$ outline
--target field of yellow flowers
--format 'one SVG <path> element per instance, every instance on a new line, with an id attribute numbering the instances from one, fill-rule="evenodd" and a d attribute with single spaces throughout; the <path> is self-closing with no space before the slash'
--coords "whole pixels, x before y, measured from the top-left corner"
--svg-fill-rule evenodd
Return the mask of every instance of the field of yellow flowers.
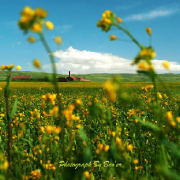
<path id="1" fill-rule="evenodd" d="M 7 145 L 7 128 L 5 104 L 3 96 L 3 90 L 0 91 L 1 102 L 0 111 L 0 126 L 1 156 L 0 163 L 1 179 L 6 179 L 8 175 L 13 179 L 138 179 L 149 178 L 160 179 L 163 170 L 161 168 L 163 161 L 161 146 L 158 141 L 158 126 L 162 126 L 162 131 L 166 133 L 166 138 L 173 143 L 179 143 L 179 136 L 176 131 L 179 127 L 180 120 L 179 108 L 178 104 L 180 96 L 176 94 L 180 84 L 176 83 L 169 83 L 171 90 L 171 94 L 165 94 L 163 87 L 159 90 L 158 95 L 162 110 L 161 115 L 165 120 L 163 123 L 158 121 L 157 114 L 152 112 L 152 103 L 153 85 L 146 83 L 122 83 L 124 90 L 124 98 L 120 97 L 121 92 L 117 93 L 116 101 L 109 101 L 105 88 L 107 84 L 91 82 L 79 83 L 58 83 L 61 90 L 60 94 L 62 106 L 62 117 L 65 123 L 64 147 L 61 141 L 61 125 L 58 121 L 57 114 L 58 110 L 56 96 L 52 85 L 48 83 L 29 82 L 11 83 L 11 96 L 8 98 L 11 109 L 16 98 L 18 99 L 17 110 L 11 122 L 12 132 L 12 143 L 10 164 L 8 164 L 7 155 L 8 148 Z M 165 156 L 167 160 L 168 167 L 176 169 L 173 170 L 179 173 L 178 160 L 171 150 L 165 151 Z M 154 127 L 147 129 L 139 121 L 151 123 Z M 11 166 L 11 171 L 7 174 L 8 166 Z M 4 87 L 4 83 L 0 83 L 0 87 Z M 172 120 L 172 114 L 177 119 Z M 61 151 L 63 147 L 65 148 L 65 152 Z M 155 133 L 151 132 L 152 128 Z"/>
<path id="2" fill-rule="evenodd" d="M 101 20 L 97 22 L 97 27 L 107 32 L 113 26 L 127 34 L 140 50 L 131 65 L 138 65 L 138 72 L 149 77 L 152 83 L 123 83 L 120 77 L 115 76 L 111 79 L 104 83 L 84 82 L 58 83 L 56 77 L 57 72 L 54 57 L 47 42 L 43 33 L 44 26 L 48 30 L 53 30 L 54 26 L 52 22 L 46 21 L 47 11 L 41 8 L 32 9 L 28 5 L 20 12 L 20 19 L 18 23 L 19 28 L 26 33 L 32 32 L 38 35 L 48 54 L 51 62 L 53 75 L 47 77 L 50 83 L 30 82 L 11 82 L 11 75 L 14 65 L 1 65 L 1 70 L 7 72 L 7 79 L 5 83 L 0 83 L 0 179 L 33 180 L 31 179 L 50 180 L 114 180 L 112 179 L 121 180 L 180 180 L 180 174 L 179 162 L 180 156 L 179 146 L 180 132 L 179 128 L 180 124 L 180 103 L 179 83 L 157 83 L 158 76 L 152 64 L 153 58 L 157 55 L 152 45 L 146 46 L 141 45 L 125 27 L 121 25 L 122 19 L 118 17 L 110 10 L 106 10 L 102 15 Z M 33 64 L 36 68 L 41 68 L 41 63 L 39 59 L 34 59 Z M 57 45 L 61 45 L 61 37 L 58 36 L 54 39 Z M 146 29 L 147 34 L 151 39 L 152 30 L 148 26 Z M 35 36 L 29 36 L 28 41 L 32 43 L 36 42 Z M 169 64 L 166 60 L 162 65 L 169 70 Z M 115 40 L 118 38 L 114 35 L 110 35 L 110 40 Z M 15 69 L 19 70 L 22 68 L 18 65 Z"/>

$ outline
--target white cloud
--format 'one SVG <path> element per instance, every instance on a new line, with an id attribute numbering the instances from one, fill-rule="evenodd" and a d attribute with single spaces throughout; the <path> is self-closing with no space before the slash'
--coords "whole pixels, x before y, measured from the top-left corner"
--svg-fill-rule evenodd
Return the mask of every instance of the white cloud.
<path id="1" fill-rule="evenodd" d="M 59 58 L 59 60 L 56 64 L 57 69 L 59 73 L 64 74 L 68 74 L 69 70 L 73 74 L 81 74 L 100 73 L 136 73 L 137 67 L 135 66 L 131 66 L 132 60 L 130 60 L 117 56 L 113 55 L 109 53 L 93 52 L 85 50 L 82 51 L 75 49 L 71 46 L 66 50 L 62 51 L 64 50 L 57 51 L 53 53 L 55 57 Z M 153 60 L 153 63 L 158 73 L 165 73 L 167 72 L 163 66 L 162 65 L 163 60 Z M 170 62 L 171 70 L 172 71 L 180 71 L 180 65 L 176 62 Z M 43 64 L 43 69 L 50 72 L 51 70 L 51 65 L 49 64 L 45 64 L 44 66 Z"/>
<path id="2" fill-rule="evenodd" d="M 150 11 L 150 12 L 139 14 L 134 14 L 124 19 L 125 21 L 136 20 L 141 20 L 152 19 L 160 17 L 169 16 L 178 12 L 179 11 L 179 7 L 176 5 L 177 6 L 169 7 L 170 8 L 161 7 L 155 10 Z"/>

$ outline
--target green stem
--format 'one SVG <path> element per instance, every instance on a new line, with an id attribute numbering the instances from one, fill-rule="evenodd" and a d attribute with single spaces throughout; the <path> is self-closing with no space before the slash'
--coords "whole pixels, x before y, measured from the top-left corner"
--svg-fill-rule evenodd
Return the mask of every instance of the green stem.
<path id="1" fill-rule="evenodd" d="M 8 125 L 7 124 L 8 129 L 7 127 L 8 135 L 8 160 L 9 166 L 7 175 L 9 179 L 10 176 L 11 168 L 11 156 L 10 152 L 12 140 L 11 129 L 11 121 L 9 111 L 9 103 L 10 87 L 10 83 L 11 73 L 9 73 L 7 77 L 7 83 L 4 89 L 4 93 L 6 105 L 6 113 Z"/>
<path id="2" fill-rule="evenodd" d="M 61 132 L 62 152 L 64 160 L 65 161 L 66 161 L 65 150 L 64 138 L 65 130 L 64 131 L 65 125 L 63 121 L 62 114 L 61 102 L 59 93 L 59 91 L 60 93 L 59 88 L 57 84 L 57 80 L 56 76 L 57 74 L 55 62 L 54 57 L 45 39 L 43 34 L 41 33 L 39 33 L 40 38 L 46 50 L 47 51 L 50 58 L 53 72 L 53 80 L 52 82 L 54 86 L 56 94 L 57 94 L 57 98 L 59 111 L 58 111 L 59 116 L 58 120 L 59 119 L 62 131 Z"/>
<path id="3" fill-rule="evenodd" d="M 129 36 L 136 45 L 137 43 L 137 46 L 141 49 L 144 47 L 134 38 L 130 32 L 122 27 L 118 24 L 114 24 L 116 23 L 112 24 L 117 27 Z"/>

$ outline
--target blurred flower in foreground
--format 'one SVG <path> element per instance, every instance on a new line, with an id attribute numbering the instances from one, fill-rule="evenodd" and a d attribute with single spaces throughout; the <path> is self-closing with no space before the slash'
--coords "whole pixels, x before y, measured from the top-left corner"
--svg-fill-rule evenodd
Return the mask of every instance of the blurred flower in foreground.
<path id="1" fill-rule="evenodd" d="M 22 30 L 27 33 L 30 30 L 35 33 L 39 33 L 41 32 L 43 28 L 44 20 L 48 13 L 44 9 L 40 8 L 36 8 L 35 10 L 31 9 L 31 7 L 27 6 L 21 11 L 20 15 L 21 14 L 20 20 L 18 21 L 18 25 L 20 28 Z"/>
<path id="2" fill-rule="evenodd" d="M 49 30 L 52 30 L 54 27 L 53 23 L 49 21 L 48 21 L 44 24 L 46 24 L 46 28 Z"/>
<path id="3" fill-rule="evenodd" d="M 62 38 L 59 36 L 58 36 L 54 38 L 55 42 L 59 45 L 62 43 Z"/>
<path id="4" fill-rule="evenodd" d="M 33 61 L 33 65 L 37 68 L 41 68 L 41 64 L 39 59 L 34 59 Z"/>
<path id="5" fill-rule="evenodd" d="M 168 61 L 164 61 L 162 65 L 168 70 L 170 69 L 169 62 Z"/>
<path id="6" fill-rule="evenodd" d="M 27 40 L 28 41 L 32 43 L 33 43 L 37 40 L 32 36 L 29 36 Z"/>
<path id="7" fill-rule="evenodd" d="M 16 70 L 21 70 L 22 69 L 21 66 L 18 65 L 16 68 Z"/>
<path id="8" fill-rule="evenodd" d="M 152 31 L 150 27 L 147 27 L 146 30 L 147 34 L 150 35 L 152 34 Z"/>
<path id="9" fill-rule="evenodd" d="M 117 40 L 117 37 L 114 35 L 110 35 L 110 39 L 111 41 L 116 40 Z"/>

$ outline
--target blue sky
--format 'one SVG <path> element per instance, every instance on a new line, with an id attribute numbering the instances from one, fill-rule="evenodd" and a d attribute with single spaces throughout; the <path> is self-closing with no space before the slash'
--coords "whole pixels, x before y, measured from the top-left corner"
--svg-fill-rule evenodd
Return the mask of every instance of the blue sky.
<path id="1" fill-rule="evenodd" d="M 43 67 L 40 71 L 47 72 L 51 72 L 49 58 L 40 40 L 33 44 L 26 41 L 29 36 L 34 35 L 38 40 L 38 35 L 32 33 L 24 34 L 17 25 L 17 22 L 20 18 L 20 11 L 26 6 L 30 6 L 33 10 L 37 7 L 41 7 L 48 11 L 49 13 L 46 19 L 54 23 L 54 30 L 50 31 L 45 31 L 47 41 L 56 58 L 58 73 L 67 74 L 69 70 L 73 73 L 79 74 L 98 73 L 135 73 L 137 67 L 130 66 L 131 61 L 137 54 L 139 50 L 137 46 L 133 43 L 128 41 L 109 41 L 109 34 L 113 34 L 122 39 L 129 40 L 129 38 L 122 32 L 114 28 L 109 32 L 102 32 L 101 29 L 96 27 L 97 20 L 100 20 L 103 12 L 108 9 L 114 12 L 117 16 L 122 18 L 125 24 L 136 39 L 142 44 L 148 46 L 149 44 L 149 38 L 145 31 L 146 27 L 152 27 L 152 44 L 156 51 L 157 55 L 154 61 L 155 67 L 159 73 L 167 72 L 161 65 L 164 59 L 170 62 L 172 72 L 179 73 L 180 71 L 180 4 L 179 0 L 165 0 L 161 1 L 155 0 L 110 0 L 49 0 L 1 0 L 0 13 L 1 21 L 0 38 L 0 60 L 1 64 L 10 64 L 21 65 L 23 71 L 38 71 L 32 65 L 32 60 L 36 58 L 40 59 Z M 54 41 L 54 37 L 59 35 L 62 37 L 63 43 L 58 51 Z"/>

